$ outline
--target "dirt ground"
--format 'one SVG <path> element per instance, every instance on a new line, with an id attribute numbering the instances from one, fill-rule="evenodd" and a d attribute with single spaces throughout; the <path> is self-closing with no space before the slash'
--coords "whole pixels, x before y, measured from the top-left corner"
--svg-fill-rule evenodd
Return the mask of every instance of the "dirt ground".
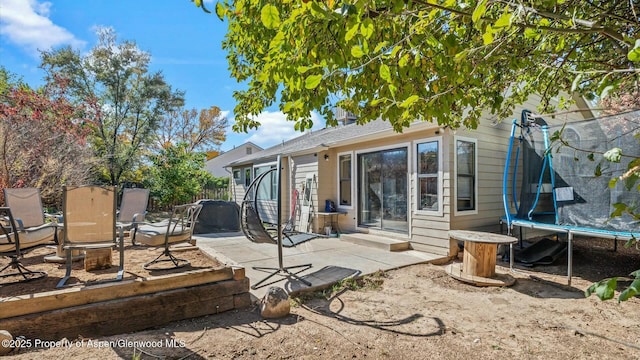
<path id="1" fill-rule="evenodd" d="M 191 263 L 187 266 L 182 268 L 162 271 L 154 270 L 150 271 L 143 268 L 144 264 L 153 260 L 162 253 L 162 248 L 126 245 L 125 250 L 124 279 L 162 275 L 203 268 L 220 267 L 220 263 L 202 253 L 199 249 L 188 244 L 181 244 L 182 251 L 178 250 L 173 252 L 176 257 L 187 260 Z M 16 279 L 0 279 L 0 298 L 55 290 L 57 284 L 67 271 L 64 263 L 53 263 L 44 261 L 45 257 L 55 254 L 56 250 L 54 246 L 38 248 L 28 252 L 22 262 L 27 268 L 33 271 L 44 271 L 48 273 L 46 278 L 16 284 L 4 285 L 2 284 Z M 105 269 L 89 271 L 84 271 L 84 264 L 82 260 L 73 262 L 71 276 L 66 285 L 83 284 L 90 285 L 115 279 L 117 274 L 119 261 L 119 251 L 112 250 L 112 266 Z M 0 262 L 0 268 L 4 267 L 8 262 L 7 258 L 1 257 Z"/>
<path id="2" fill-rule="evenodd" d="M 583 292 L 592 282 L 612 275 L 625 275 L 640 267 L 640 250 L 620 248 L 617 253 L 611 252 L 612 242 L 599 240 L 577 241 L 574 250 L 574 278 L 571 286 L 566 285 L 566 260 L 559 259 L 555 265 L 527 268 L 517 265 L 516 284 L 509 288 L 476 287 L 457 281 L 445 273 L 444 266 L 425 264 L 411 266 L 367 277 L 358 282 L 348 281 L 330 290 L 292 299 L 291 315 L 275 320 L 261 319 L 258 306 L 235 311 L 177 322 L 161 327 L 139 332 L 95 339 L 69 339 L 57 344 L 45 344 L 41 347 L 14 351 L 11 355 L 17 359 L 63 358 L 68 359 L 100 358 L 105 359 L 336 359 L 486 359 L 510 358 L 527 359 L 640 359 L 640 297 L 620 304 L 615 301 L 602 302 L 595 297 L 585 298 Z M 508 264 L 499 262 L 499 271 L 508 271 Z"/>

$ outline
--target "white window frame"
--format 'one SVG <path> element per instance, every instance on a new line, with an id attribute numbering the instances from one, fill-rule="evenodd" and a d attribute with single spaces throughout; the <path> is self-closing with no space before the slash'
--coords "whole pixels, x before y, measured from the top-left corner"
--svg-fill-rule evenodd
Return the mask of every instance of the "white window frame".
<path id="1" fill-rule="evenodd" d="M 454 174 L 453 204 L 454 214 L 455 216 L 474 215 L 478 213 L 479 204 L 478 199 L 478 185 L 479 181 L 478 176 L 478 155 L 479 151 L 477 139 L 455 135 L 453 140 L 454 164 L 453 174 Z M 474 205 L 474 209 L 470 210 L 458 210 L 458 167 L 457 169 L 458 158 L 457 145 L 458 141 L 462 141 L 472 143 L 474 144 L 474 193 L 473 197 Z"/>
<path id="2" fill-rule="evenodd" d="M 336 195 L 337 202 L 336 204 L 339 209 L 353 209 L 355 200 L 354 194 L 355 178 L 355 166 L 354 155 L 352 151 L 347 152 L 342 152 L 337 154 L 337 187 L 336 185 L 337 193 L 337 197 Z M 340 202 L 341 198 L 340 190 L 341 180 L 340 175 L 341 167 L 340 160 L 341 156 L 346 156 L 350 156 L 351 163 L 350 170 L 351 174 L 350 181 L 350 193 L 351 197 L 350 201 L 350 205 L 344 205 Z"/>
<path id="3" fill-rule="evenodd" d="M 258 168 L 264 168 L 268 167 L 267 171 L 268 171 L 277 167 L 277 162 L 267 162 L 269 163 L 254 164 L 253 167 L 252 171 L 253 175 L 253 179 L 251 180 L 255 180 L 259 175 L 255 175 Z M 271 181 L 272 181 L 270 189 L 269 188 L 270 199 L 267 199 L 272 201 L 277 200 L 277 179 L 273 179 L 275 178 L 275 174 L 274 172 L 271 176 Z"/>
<path id="4" fill-rule="evenodd" d="M 243 167 L 242 170 L 242 180 L 244 185 L 248 188 L 251 184 L 255 177 L 253 175 L 254 171 L 252 167 Z M 250 176 L 248 183 L 247 184 L 247 180 L 246 176 L 247 170 L 249 170 Z"/>
<path id="5" fill-rule="evenodd" d="M 237 168 L 233 169 L 232 167 L 232 176 L 235 185 L 243 184 L 244 185 L 243 173 L 243 169 L 241 168 Z M 238 176 L 236 178 L 236 172 Z"/>
<path id="6" fill-rule="evenodd" d="M 416 214 L 425 215 L 440 216 L 444 216 L 443 195 L 443 179 L 444 175 L 443 168 L 444 164 L 443 159 L 443 136 L 434 136 L 426 138 L 414 140 L 412 144 L 413 162 L 413 178 L 415 186 L 415 191 L 414 196 L 415 200 L 412 208 Z M 433 210 L 419 209 L 418 206 L 420 202 L 419 193 L 420 195 L 420 182 L 418 160 L 419 162 L 419 156 L 417 147 L 420 143 L 437 142 L 438 150 L 438 170 L 437 175 L 438 177 L 437 182 L 438 192 L 437 196 L 438 206 L 437 210 Z"/>
<path id="7" fill-rule="evenodd" d="M 352 180 L 355 187 L 355 192 L 358 192 L 358 186 L 361 180 L 357 166 L 358 156 L 361 154 L 388 150 L 398 148 L 407 148 L 407 194 L 408 199 L 407 200 L 408 204 L 407 209 L 410 209 L 412 205 L 410 204 L 411 200 L 411 166 L 414 154 L 411 150 L 412 143 L 408 141 L 394 144 L 356 150 L 352 159 L 352 166 L 355 166 L 354 173 L 355 176 Z M 367 229 L 369 228 L 361 226 L 358 223 L 359 210 L 358 206 L 360 199 L 360 193 L 351 193 L 356 195 L 355 196 L 352 202 L 355 210 L 356 218 L 356 228 Z M 407 233 L 410 238 L 412 235 L 412 211 L 407 211 L 408 232 Z"/>

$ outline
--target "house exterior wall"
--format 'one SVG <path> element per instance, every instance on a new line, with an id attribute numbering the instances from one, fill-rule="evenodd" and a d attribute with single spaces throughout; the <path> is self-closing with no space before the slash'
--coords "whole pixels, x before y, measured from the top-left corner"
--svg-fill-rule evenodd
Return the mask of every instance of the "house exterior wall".
<path id="1" fill-rule="evenodd" d="M 449 240 L 448 231 L 457 229 L 499 232 L 499 219 L 505 214 L 502 199 L 502 178 L 508 150 L 512 118 L 519 119 L 522 109 L 535 110 L 541 99 L 533 95 L 525 104 L 516 108 L 511 117 L 497 121 L 489 116 L 484 116 L 476 130 L 456 129 L 442 129 L 431 123 L 416 124 L 402 133 L 384 132 L 354 139 L 352 143 L 342 142 L 340 146 L 334 146 L 308 154 L 283 157 L 282 188 L 282 222 L 287 221 L 291 215 L 291 194 L 295 188 L 300 193 L 299 204 L 302 208 L 303 186 L 309 177 L 317 176 L 311 194 L 315 213 L 324 211 L 326 199 L 334 201 L 339 211 L 347 213 L 338 217 L 338 225 L 343 232 L 379 232 L 387 236 L 409 239 L 414 249 L 441 255 L 455 255 L 458 250 L 457 243 Z M 408 231 L 404 233 L 383 231 L 358 226 L 358 185 L 359 178 L 357 166 L 358 155 L 382 149 L 390 149 L 406 146 L 408 163 L 407 208 Z M 419 185 L 417 143 L 438 141 L 441 161 L 438 167 L 440 196 L 436 210 L 419 210 L 417 204 L 422 200 L 418 198 Z M 475 180 L 476 207 L 471 211 L 458 211 L 456 200 L 457 165 L 456 144 L 457 139 L 474 143 L 477 158 Z M 340 204 L 339 159 L 341 155 L 351 155 L 351 205 Z M 570 114 L 546 119 L 549 123 L 582 120 L 586 113 L 575 112 Z M 322 233 L 323 219 L 311 216 L 313 232 Z M 236 201 L 241 202 L 245 183 L 235 184 Z M 524 230 L 524 236 L 536 235 L 530 230 Z M 263 164 L 252 164 L 254 168 Z M 237 167 L 241 170 L 247 166 Z"/>
<path id="2" fill-rule="evenodd" d="M 494 125 L 488 117 L 481 122 L 476 130 L 457 130 L 452 138 L 448 150 L 451 155 L 448 159 L 450 171 L 450 195 L 451 203 L 455 208 L 455 152 L 455 138 L 475 139 L 477 143 L 477 166 L 478 170 L 477 189 L 477 212 L 457 212 L 454 208 L 451 212 L 451 230 L 472 230 L 494 232 L 500 232 L 499 219 L 504 216 L 504 207 L 502 199 L 502 191 L 503 175 L 508 149 L 512 120 L 516 118 L 519 122 L 521 112 L 524 108 L 534 112 L 540 101 L 539 96 L 531 96 L 527 102 L 516 108 L 512 116 Z M 586 113 L 576 112 L 571 112 L 555 118 L 545 117 L 546 123 L 553 124 L 583 120 Z M 542 235 L 539 231 L 535 231 L 524 229 L 523 236 L 528 237 Z M 455 253 L 456 244 L 451 243 L 451 252 Z M 512 154 L 512 159 L 515 159 L 515 147 Z M 578 110 L 575 105 L 568 110 Z M 518 189 L 521 184 L 516 184 Z M 510 210 L 515 213 L 515 208 Z M 508 176 L 512 177 L 512 171 Z"/>
<path id="3" fill-rule="evenodd" d="M 319 196 L 321 200 L 325 198 L 334 200 L 339 210 L 348 212 L 347 214 L 338 216 L 340 229 L 344 231 L 361 231 L 378 232 L 371 229 L 358 227 L 357 220 L 358 203 L 357 190 L 358 175 L 357 170 L 357 155 L 379 149 L 388 149 L 398 147 L 406 147 L 408 151 L 408 190 L 407 219 L 409 223 L 409 230 L 407 234 L 397 233 L 386 233 L 390 236 L 409 239 L 414 249 L 444 255 L 449 252 L 449 240 L 448 235 L 450 216 L 450 188 L 448 161 L 443 160 L 449 157 L 448 150 L 449 136 L 443 133 L 436 125 L 431 124 L 418 131 L 407 131 L 403 134 L 387 133 L 375 140 L 334 148 L 327 151 L 329 161 L 320 160 Z M 415 148 L 417 143 L 436 139 L 441 141 L 440 147 L 443 167 L 440 175 L 442 179 L 442 208 L 438 213 L 420 211 L 416 210 L 418 179 L 416 173 L 416 155 Z M 351 154 L 352 160 L 352 206 L 345 206 L 339 205 L 338 182 L 338 155 Z"/>
<path id="4" fill-rule="evenodd" d="M 290 169 L 292 170 L 289 176 L 292 180 L 291 187 L 286 187 L 289 189 L 287 197 L 287 202 L 286 206 L 288 217 L 290 216 L 291 195 L 294 189 L 299 191 L 298 205 L 301 210 L 303 206 L 302 202 L 304 194 L 303 189 L 307 181 L 307 177 L 311 177 L 316 176 L 315 181 L 312 181 L 311 196 L 312 204 L 314 213 L 320 209 L 319 200 L 323 198 L 319 196 L 319 184 L 324 183 L 319 180 L 318 176 L 320 172 L 319 169 L 320 165 L 318 159 L 323 158 L 323 153 L 318 153 L 299 156 L 292 156 L 290 162 Z M 312 223 L 312 228 L 314 232 L 319 232 L 317 217 L 311 214 L 310 220 Z M 300 228 L 300 224 L 296 222 L 296 228 Z"/>
<path id="5" fill-rule="evenodd" d="M 227 177 L 231 174 L 225 169 L 226 165 L 232 162 L 248 155 L 257 153 L 263 149 L 249 141 L 228 151 L 221 153 L 216 157 L 209 160 L 205 163 L 205 170 L 216 177 Z"/>

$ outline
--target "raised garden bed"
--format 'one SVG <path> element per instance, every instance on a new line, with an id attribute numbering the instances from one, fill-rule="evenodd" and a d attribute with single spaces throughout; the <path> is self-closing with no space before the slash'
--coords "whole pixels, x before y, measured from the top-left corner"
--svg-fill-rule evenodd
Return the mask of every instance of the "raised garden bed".
<path id="1" fill-rule="evenodd" d="M 172 321 L 202 316 L 250 306 L 249 281 L 245 276 L 244 268 L 227 266 L 195 248 L 179 252 L 180 257 L 192 261 L 189 267 L 167 271 L 148 272 L 141 267 L 144 262 L 154 258 L 160 250 L 136 247 L 125 249 L 125 280 L 117 282 L 103 282 L 114 277 L 118 267 L 86 273 L 81 260 L 75 264 L 70 283 L 80 282 L 75 286 L 55 290 L 55 285 L 64 272 L 64 265 L 41 262 L 42 258 L 53 250 L 39 249 L 27 255 L 26 262 L 30 269 L 46 270 L 49 274 L 48 278 L 20 284 L 0 285 L 0 329 L 8 330 L 14 337 L 23 336 L 29 339 L 52 340 L 120 334 L 162 325 Z M 113 264 L 117 264 L 118 255 L 114 252 Z"/>

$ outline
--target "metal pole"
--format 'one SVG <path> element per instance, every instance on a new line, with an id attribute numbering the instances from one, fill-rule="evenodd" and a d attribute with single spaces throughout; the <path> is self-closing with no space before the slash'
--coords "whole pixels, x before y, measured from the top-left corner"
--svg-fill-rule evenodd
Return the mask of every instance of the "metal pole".
<path id="1" fill-rule="evenodd" d="M 277 190 L 277 241 L 278 253 L 279 269 L 283 269 L 283 257 L 282 234 L 282 205 L 281 182 L 281 155 L 277 155 L 277 168 L 276 172 Z"/>

